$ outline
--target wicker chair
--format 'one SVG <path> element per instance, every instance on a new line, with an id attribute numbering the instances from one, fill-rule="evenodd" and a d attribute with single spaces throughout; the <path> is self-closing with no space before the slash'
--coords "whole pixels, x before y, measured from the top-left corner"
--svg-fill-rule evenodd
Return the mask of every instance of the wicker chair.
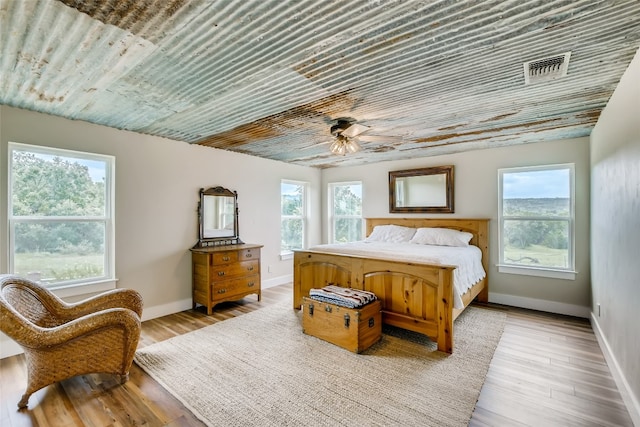
<path id="1" fill-rule="evenodd" d="M 32 281 L 12 275 L 0 275 L 0 325 L 3 332 L 23 347 L 27 365 L 28 381 L 26 391 L 18 404 L 18 408 L 25 408 L 32 393 L 48 385 L 74 376 L 91 373 L 108 373 L 120 375 L 120 383 L 126 383 L 140 335 L 140 319 L 143 304 L 141 297 L 136 291 L 128 289 L 115 289 L 74 304 L 67 304 L 45 288 Z"/>

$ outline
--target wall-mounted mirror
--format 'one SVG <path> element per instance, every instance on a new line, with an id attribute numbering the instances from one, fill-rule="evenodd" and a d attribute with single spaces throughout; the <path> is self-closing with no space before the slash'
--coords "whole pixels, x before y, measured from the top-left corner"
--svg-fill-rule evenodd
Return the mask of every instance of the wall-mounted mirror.
<path id="1" fill-rule="evenodd" d="M 454 213 L 454 165 L 442 166 L 389 172 L 389 197 L 391 213 Z"/>
<path id="2" fill-rule="evenodd" d="M 200 199 L 198 207 L 199 227 L 199 241 L 197 246 L 201 247 L 231 244 L 238 244 L 242 243 L 239 237 L 238 210 L 237 203 L 237 192 L 219 186 L 206 189 L 200 189 Z"/>

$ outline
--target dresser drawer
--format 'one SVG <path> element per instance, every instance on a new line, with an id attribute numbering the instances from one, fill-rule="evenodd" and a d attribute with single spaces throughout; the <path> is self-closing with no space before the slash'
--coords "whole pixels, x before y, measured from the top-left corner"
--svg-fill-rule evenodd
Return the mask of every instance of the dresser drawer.
<path id="1" fill-rule="evenodd" d="M 250 293 L 255 290 L 256 291 L 260 291 L 260 276 L 257 274 L 255 275 L 217 282 L 212 285 L 212 299 L 214 300 L 236 295 Z"/>
<path id="2" fill-rule="evenodd" d="M 207 314 L 212 314 L 214 305 L 222 302 L 238 300 L 253 294 L 257 295 L 257 300 L 261 301 L 260 258 L 260 249 L 263 245 L 248 244 L 239 244 L 192 248 L 192 292 L 193 306 L 194 310 L 198 304 L 206 306 Z"/>
<path id="3" fill-rule="evenodd" d="M 238 251 L 238 260 L 241 261 L 249 260 L 254 259 L 259 259 L 260 257 L 260 249 L 243 249 L 245 250 Z"/>
<path id="4" fill-rule="evenodd" d="M 256 274 L 259 272 L 260 262 L 259 260 L 253 260 L 251 261 L 246 261 L 223 265 L 215 265 L 211 267 L 211 280 L 215 281 L 226 278 L 250 274 Z"/>
<path id="5" fill-rule="evenodd" d="M 213 266 L 218 265 L 230 263 L 234 263 L 238 261 L 238 251 L 230 251 L 226 252 L 212 253 L 211 260 Z"/>

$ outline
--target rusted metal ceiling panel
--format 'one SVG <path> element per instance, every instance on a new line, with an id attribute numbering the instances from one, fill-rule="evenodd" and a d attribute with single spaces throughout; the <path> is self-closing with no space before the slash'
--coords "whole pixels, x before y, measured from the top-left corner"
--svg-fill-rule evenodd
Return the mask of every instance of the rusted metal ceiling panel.
<path id="1" fill-rule="evenodd" d="M 117 0 L 0 0 L 0 103 L 115 127 L 297 164 L 322 168 L 425 156 L 588 135 L 640 44 L 640 3 L 636 0 L 599 1 L 497 0 L 438 1 L 220 0 L 216 1 L 186 0 L 124 2 Z M 524 85 L 523 62 L 571 51 L 567 77 L 544 83 Z M 370 128 L 360 136 L 361 152 L 344 156 L 330 155 L 328 147 L 333 138 L 328 129 L 340 118 L 346 117 Z"/>

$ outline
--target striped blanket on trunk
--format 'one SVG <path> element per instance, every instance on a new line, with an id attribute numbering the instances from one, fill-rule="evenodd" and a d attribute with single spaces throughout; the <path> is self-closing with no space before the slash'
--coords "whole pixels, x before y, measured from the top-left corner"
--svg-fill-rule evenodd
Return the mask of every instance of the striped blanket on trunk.
<path id="1" fill-rule="evenodd" d="M 346 288 L 335 285 L 329 285 L 319 289 L 313 288 L 310 291 L 310 298 L 314 300 L 325 302 L 349 308 L 358 308 L 367 304 L 377 299 L 376 295 L 371 292 L 349 288 Z"/>

